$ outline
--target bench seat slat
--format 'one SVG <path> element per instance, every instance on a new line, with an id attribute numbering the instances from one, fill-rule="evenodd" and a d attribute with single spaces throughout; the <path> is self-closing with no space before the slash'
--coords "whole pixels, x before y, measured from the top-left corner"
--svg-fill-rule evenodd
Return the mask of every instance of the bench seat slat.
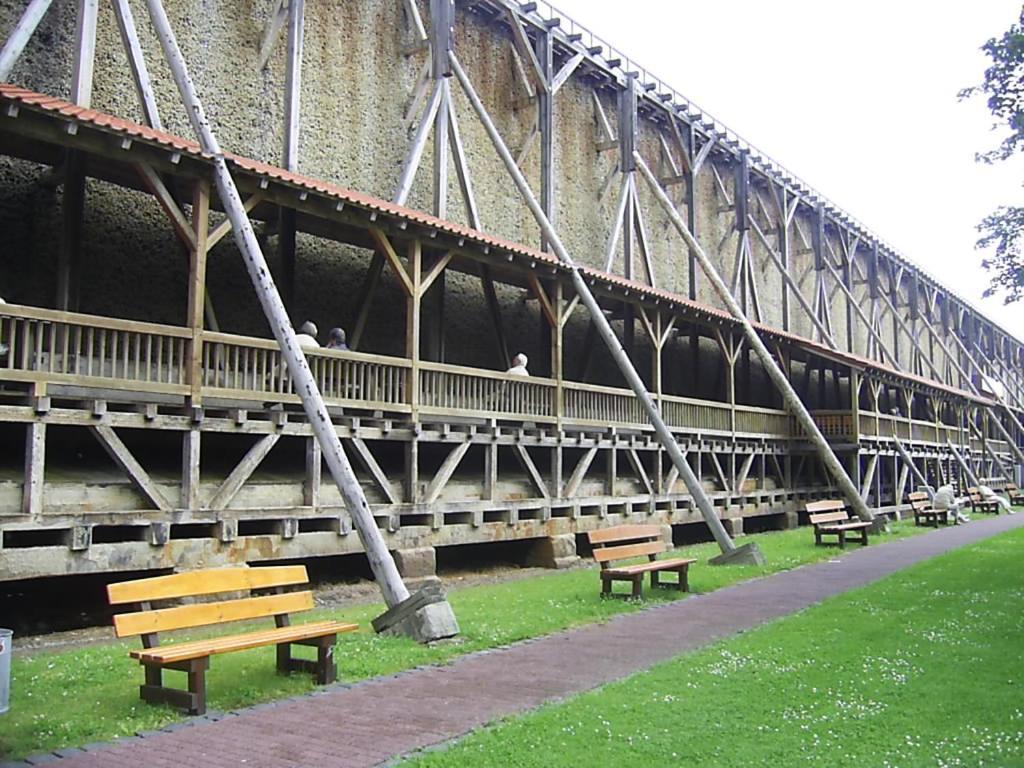
<path id="1" fill-rule="evenodd" d="M 866 521 L 855 521 L 853 522 L 834 524 L 821 524 L 817 526 L 822 532 L 826 532 L 844 530 L 852 530 L 870 527 L 873 523 Z"/>
<path id="2" fill-rule="evenodd" d="M 628 566 L 621 566 L 604 570 L 601 574 L 611 576 L 631 576 L 640 573 L 640 574 L 658 570 L 668 570 L 697 562 L 696 559 L 669 559 L 656 561 Z"/>
<path id="3" fill-rule="evenodd" d="M 338 634 L 358 630 L 358 624 L 329 621 L 322 621 L 226 637 L 215 638 L 134 651 L 129 655 L 143 663 L 150 662 L 165 664 L 207 656 L 276 644 L 284 642 L 294 642 L 330 634 Z"/>
<path id="4" fill-rule="evenodd" d="M 312 609 L 314 605 L 312 591 L 304 591 L 235 600 L 205 603 L 115 615 L 114 620 L 115 630 L 118 637 L 160 632 L 284 614 Z"/>
<path id="5" fill-rule="evenodd" d="M 214 568 L 115 583 L 107 586 L 108 600 L 111 605 L 163 600 L 202 595 L 305 584 L 308 580 L 305 566 L 291 566 Z"/>

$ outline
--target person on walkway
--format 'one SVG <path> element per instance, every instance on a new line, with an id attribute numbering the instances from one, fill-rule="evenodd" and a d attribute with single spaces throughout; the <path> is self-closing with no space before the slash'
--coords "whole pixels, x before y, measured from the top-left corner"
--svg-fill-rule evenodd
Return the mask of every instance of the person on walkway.
<path id="1" fill-rule="evenodd" d="M 957 499 L 953 486 L 948 484 L 942 486 L 936 491 L 932 501 L 933 508 L 939 511 L 946 511 L 949 518 L 956 523 L 969 522 L 970 518 L 963 510 L 963 504 Z"/>
<path id="2" fill-rule="evenodd" d="M 512 366 L 505 373 L 509 375 L 520 376 L 528 376 L 530 375 L 527 369 L 528 357 L 522 353 L 518 353 L 512 360 Z"/>
<path id="3" fill-rule="evenodd" d="M 347 345 L 346 334 L 343 328 L 339 327 L 330 329 L 326 348 L 332 350 L 347 351 L 350 349 Z"/>
<path id="4" fill-rule="evenodd" d="M 313 322 L 307 320 L 302 325 L 296 335 L 298 343 L 301 349 L 319 349 L 320 345 L 317 340 L 318 328 Z"/>

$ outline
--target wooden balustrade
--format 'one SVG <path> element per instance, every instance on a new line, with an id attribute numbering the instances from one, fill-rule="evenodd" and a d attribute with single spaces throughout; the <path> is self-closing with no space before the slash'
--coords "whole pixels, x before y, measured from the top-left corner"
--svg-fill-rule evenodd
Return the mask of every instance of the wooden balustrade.
<path id="1" fill-rule="evenodd" d="M 197 394 L 189 375 L 193 336 L 191 329 L 14 305 L 0 305 L 0 379 L 180 395 Z M 454 415 L 588 426 L 621 426 L 647 430 L 649 424 L 638 399 L 626 389 L 534 377 L 516 377 L 500 372 L 429 362 L 418 363 L 418 411 L 430 415 Z M 206 396 L 245 401 L 300 402 L 274 340 L 267 339 L 203 331 L 195 343 L 201 348 L 199 393 Z M 409 414 L 413 410 L 412 361 L 402 358 L 320 349 L 305 352 L 313 374 L 328 404 Z M 663 415 L 670 428 L 715 433 L 782 437 L 802 437 L 800 428 L 785 411 L 663 395 L 660 401 Z M 939 443 L 962 440 L 957 426 L 860 411 L 856 426 L 851 411 L 817 411 L 812 414 L 825 437 L 850 440 L 858 435 Z M 1009 448 L 1003 441 L 989 440 L 990 447 L 1003 453 Z M 972 450 L 982 451 L 980 440 L 972 439 Z"/>
<path id="2" fill-rule="evenodd" d="M 46 382 L 136 391 L 181 394 L 187 392 L 187 355 L 191 334 L 189 330 L 176 327 L 13 305 L 0 305 L 0 350 L 0 377 L 14 381 Z"/>
<path id="3" fill-rule="evenodd" d="M 630 390 L 571 382 L 563 382 L 564 416 L 567 421 L 578 424 L 626 426 L 646 428 L 649 424 L 640 402 Z"/>
<path id="4" fill-rule="evenodd" d="M 300 398 L 294 393 L 291 378 L 276 343 L 271 340 L 208 332 L 203 333 L 202 375 L 204 391 L 217 396 L 275 401 L 298 402 Z M 312 349 L 304 351 L 311 370 L 325 400 L 330 404 L 357 404 L 363 407 L 405 411 L 409 410 L 408 375 L 411 363 L 406 359 L 322 349 Z"/>
<path id="5" fill-rule="evenodd" d="M 550 422 L 556 420 L 556 406 L 557 388 L 554 380 L 537 377 L 511 376 L 505 373 L 422 361 L 419 365 L 420 373 L 420 412 L 434 414 L 454 414 Z"/>

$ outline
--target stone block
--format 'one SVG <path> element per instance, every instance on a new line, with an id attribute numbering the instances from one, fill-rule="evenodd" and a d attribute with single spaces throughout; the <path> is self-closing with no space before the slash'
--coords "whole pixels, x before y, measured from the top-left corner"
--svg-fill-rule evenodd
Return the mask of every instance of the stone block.
<path id="1" fill-rule="evenodd" d="M 565 534 L 536 540 L 531 547 L 527 559 L 527 564 L 531 566 L 558 569 L 566 568 L 576 564 L 579 560 L 577 552 L 575 534 Z"/>
<path id="2" fill-rule="evenodd" d="M 723 525 L 731 537 L 738 537 L 744 535 L 743 520 L 741 517 L 731 517 L 722 519 Z"/>
<path id="3" fill-rule="evenodd" d="M 401 576 L 406 579 L 423 579 L 436 576 L 436 550 L 432 547 L 422 547 L 399 550 L 394 551 L 395 562 Z"/>
<path id="4" fill-rule="evenodd" d="M 799 524 L 799 514 L 795 511 L 786 511 L 780 515 L 782 522 L 782 530 L 788 530 L 797 528 Z"/>

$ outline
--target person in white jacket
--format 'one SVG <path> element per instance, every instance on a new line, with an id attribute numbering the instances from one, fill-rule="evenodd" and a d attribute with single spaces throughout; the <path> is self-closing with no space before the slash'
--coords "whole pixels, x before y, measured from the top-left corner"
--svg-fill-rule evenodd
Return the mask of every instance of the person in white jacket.
<path id="1" fill-rule="evenodd" d="M 963 506 L 957 498 L 952 486 L 947 484 L 942 486 L 936 491 L 932 501 L 933 508 L 939 511 L 947 510 L 947 515 L 952 518 L 953 522 L 969 522 L 970 518 L 963 510 Z"/>

